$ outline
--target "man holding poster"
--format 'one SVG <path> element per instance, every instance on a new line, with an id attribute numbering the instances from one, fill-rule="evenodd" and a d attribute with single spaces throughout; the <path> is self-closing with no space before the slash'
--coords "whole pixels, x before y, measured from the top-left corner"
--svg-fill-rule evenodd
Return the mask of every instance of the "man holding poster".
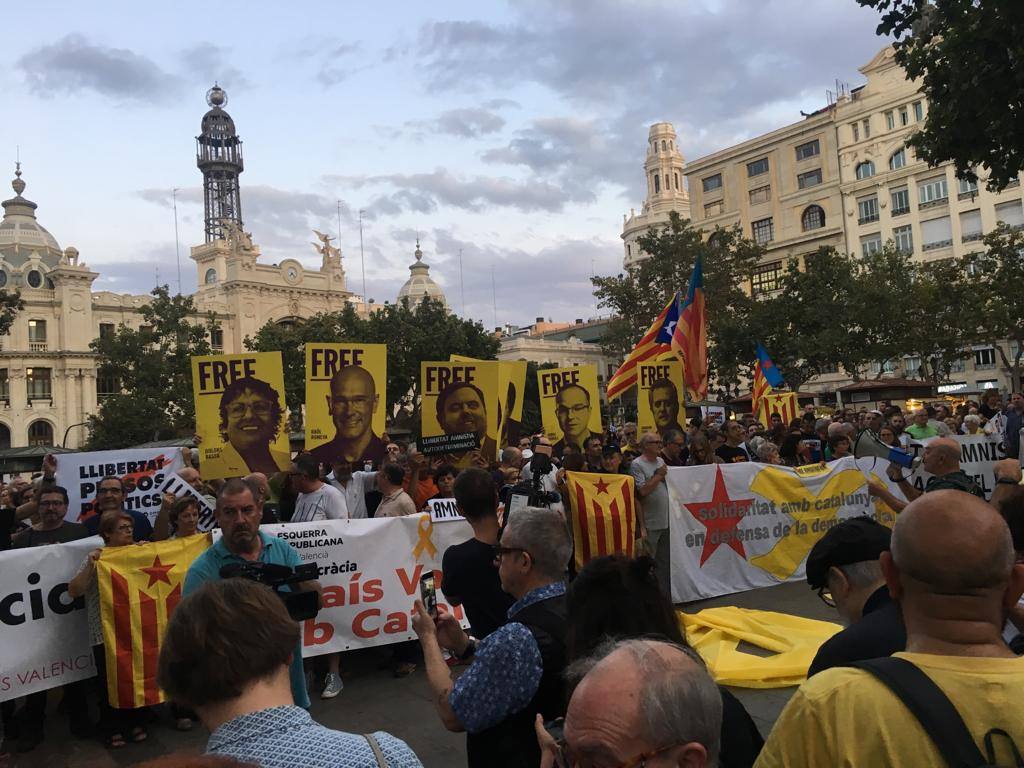
<path id="1" fill-rule="evenodd" d="M 386 345 L 306 344 L 306 383 L 307 423 L 306 446 L 319 462 L 332 465 L 343 460 L 368 471 L 379 466 L 386 453 L 386 446 L 379 436 L 385 429 L 385 411 L 378 392 L 386 388 Z M 326 402 L 326 409 L 321 411 L 317 405 Z M 327 439 L 331 427 L 334 431 L 334 438 Z"/>
<path id="2" fill-rule="evenodd" d="M 479 464 L 488 464 L 497 458 L 498 409 L 492 406 L 496 402 L 498 383 L 498 363 L 490 361 L 475 361 L 466 363 L 444 362 L 423 362 L 421 368 L 422 404 L 421 409 L 422 453 L 434 456 L 443 455 L 446 461 L 460 469 Z"/>
<path id="3" fill-rule="evenodd" d="M 204 475 L 209 478 L 239 477 L 254 472 L 269 474 L 287 470 L 290 465 L 290 454 L 281 394 L 284 390 L 282 360 L 279 352 L 193 357 L 192 362 L 197 431 L 201 440 L 200 461 Z"/>
<path id="4" fill-rule="evenodd" d="M 595 366 L 585 365 L 571 368 L 538 370 L 538 377 L 542 422 L 545 431 L 553 444 L 553 456 L 561 457 L 567 445 L 573 445 L 582 454 L 586 441 L 591 437 L 600 437 L 602 431 L 597 373 Z"/>

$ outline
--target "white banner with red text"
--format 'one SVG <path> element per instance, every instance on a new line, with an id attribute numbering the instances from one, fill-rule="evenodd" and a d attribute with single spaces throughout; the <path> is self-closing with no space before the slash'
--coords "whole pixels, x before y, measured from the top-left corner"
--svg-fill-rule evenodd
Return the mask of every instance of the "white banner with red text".
<path id="1" fill-rule="evenodd" d="M 88 620 L 83 597 L 73 601 L 67 593 L 68 582 L 77 573 L 90 551 L 103 544 L 99 536 L 67 543 L 0 552 L 0 686 L 0 702 L 94 676 L 96 672 L 89 639 Z"/>
<path id="2" fill-rule="evenodd" d="M 319 616 L 303 624 L 303 656 L 382 645 L 415 639 L 410 620 L 413 601 L 419 597 L 419 580 L 433 569 L 437 586 L 441 586 L 441 561 L 446 547 L 471 539 L 473 530 L 463 518 L 433 522 L 429 513 L 399 518 L 344 520 L 262 526 L 263 532 L 282 538 L 295 547 L 304 563 L 317 563 L 324 594 Z M 70 601 L 66 586 L 92 548 L 102 545 L 98 536 L 79 542 L 0 552 L 0 625 L 4 642 L 0 644 L 0 701 L 6 700 L 94 675 L 84 600 Z M 466 625 L 462 607 L 448 609 Z M 439 605 L 445 605 L 438 589 Z"/>

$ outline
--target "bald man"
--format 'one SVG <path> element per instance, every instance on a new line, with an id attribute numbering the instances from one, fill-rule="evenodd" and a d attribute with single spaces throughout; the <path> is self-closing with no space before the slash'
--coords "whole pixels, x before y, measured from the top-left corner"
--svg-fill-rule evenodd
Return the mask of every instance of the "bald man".
<path id="1" fill-rule="evenodd" d="M 719 751 L 722 713 L 721 695 L 702 664 L 691 650 L 670 643 L 650 640 L 627 640 L 603 644 L 592 656 L 574 664 L 569 673 L 571 678 L 582 678 L 572 694 L 564 723 L 565 763 L 571 765 L 637 765 L 694 766 L 716 765 Z M 547 744 L 541 766 L 555 766 L 550 736 L 539 732 L 540 740 Z"/>
<path id="2" fill-rule="evenodd" d="M 1024 591 L 1024 564 L 1016 564 L 1011 534 L 1000 514 L 983 500 L 958 490 L 939 490 L 925 494 L 908 505 L 894 523 L 890 552 L 881 553 L 880 562 L 889 590 L 902 609 L 907 635 L 906 651 L 861 665 L 912 664 L 937 685 L 954 706 L 978 746 L 993 729 L 1002 729 L 1016 745 L 1024 745 L 1024 718 L 1017 703 L 1024 686 L 1024 658 L 1016 657 L 1003 640 L 1004 619 Z M 866 668 L 837 667 L 817 674 L 801 686 L 778 719 L 755 766 L 937 766 L 946 764 L 933 740 L 892 690 Z M 1014 765 L 1005 736 L 995 736 L 987 765 Z"/>
<path id="3" fill-rule="evenodd" d="M 937 438 L 930 441 L 925 447 L 922 460 L 922 469 L 931 475 L 925 486 L 924 493 L 942 490 L 958 490 L 985 499 L 984 491 L 960 467 L 961 448 L 953 438 Z M 886 473 L 898 486 L 909 501 L 913 501 L 923 494 L 910 483 L 909 478 L 898 465 L 890 464 Z M 880 498 L 896 512 L 901 512 L 908 504 L 899 499 L 880 483 L 876 481 L 869 481 L 868 492 Z"/>
<path id="4" fill-rule="evenodd" d="M 334 438 L 328 442 L 313 448 L 310 452 L 317 461 L 332 465 L 341 461 L 347 461 L 364 470 L 376 469 L 386 454 L 386 444 L 372 432 L 373 417 L 379 405 L 379 396 L 376 392 L 374 379 L 366 369 L 358 366 L 345 366 L 335 373 L 330 382 L 330 393 L 326 398 L 326 404 L 336 431 Z"/>

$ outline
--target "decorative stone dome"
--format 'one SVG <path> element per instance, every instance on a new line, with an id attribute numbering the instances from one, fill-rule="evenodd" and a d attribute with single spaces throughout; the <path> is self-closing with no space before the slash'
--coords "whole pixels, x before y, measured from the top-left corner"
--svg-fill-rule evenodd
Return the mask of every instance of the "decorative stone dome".
<path id="1" fill-rule="evenodd" d="M 17 267 L 24 263 L 33 252 L 37 253 L 43 262 L 49 266 L 56 266 L 60 260 L 62 253 L 56 239 L 36 221 L 35 211 L 38 205 L 22 196 L 27 184 L 21 179 L 20 163 L 16 166 L 15 179 L 11 182 L 16 196 L 2 202 L 4 214 L 0 226 L 0 253 L 8 263 Z"/>
<path id="2" fill-rule="evenodd" d="M 398 292 L 398 301 L 408 298 L 410 305 L 417 305 L 425 298 L 436 300 L 447 306 L 446 299 L 441 288 L 429 275 L 429 266 L 422 261 L 423 254 L 420 248 L 419 240 L 417 238 L 415 253 L 415 262 L 410 265 L 410 277 Z"/>

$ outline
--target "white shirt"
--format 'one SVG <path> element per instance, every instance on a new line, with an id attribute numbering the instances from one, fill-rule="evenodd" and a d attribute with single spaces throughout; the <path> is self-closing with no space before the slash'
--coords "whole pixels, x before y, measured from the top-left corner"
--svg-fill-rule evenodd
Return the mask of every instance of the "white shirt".
<path id="1" fill-rule="evenodd" d="M 318 490 L 310 493 L 300 493 L 297 499 L 295 511 L 291 523 L 308 522 L 330 519 L 349 519 L 349 514 L 345 497 L 337 488 L 327 484 L 322 484 Z"/>
<path id="2" fill-rule="evenodd" d="M 332 471 L 327 477 L 327 482 L 333 487 L 342 492 L 346 500 L 349 519 L 363 519 L 368 516 L 365 497 L 366 493 L 376 489 L 376 472 L 370 471 L 355 471 L 346 485 L 342 485 L 335 477 Z"/>

